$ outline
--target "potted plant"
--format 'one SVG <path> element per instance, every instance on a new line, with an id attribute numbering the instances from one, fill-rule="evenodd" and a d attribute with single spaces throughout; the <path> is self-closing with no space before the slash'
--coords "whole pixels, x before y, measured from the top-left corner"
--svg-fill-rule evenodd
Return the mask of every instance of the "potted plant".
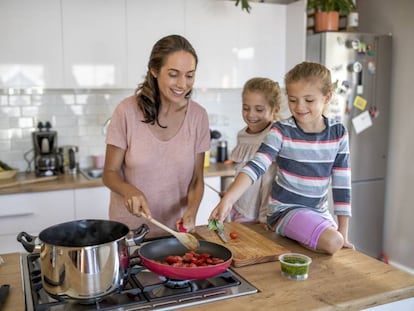
<path id="1" fill-rule="evenodd" d="M 337 31 L 339 27 L 339 14 L 350 14 L 351 10 L 355 8 L 355 3 L 351 0 L 308 0 L 307 8 L 314 11 L 314 26 L 315 32 L 330 31 Z"/>
<path id="2" fill-rule="evenodd" d="M 250 13 L 251 6 L 249 4 L 249 0 L 236 0 L 235 6 L 238 6 L 240 2 L 241 4 L 241 8 L 242 10 L 246 10 L 247 13 Z"/>

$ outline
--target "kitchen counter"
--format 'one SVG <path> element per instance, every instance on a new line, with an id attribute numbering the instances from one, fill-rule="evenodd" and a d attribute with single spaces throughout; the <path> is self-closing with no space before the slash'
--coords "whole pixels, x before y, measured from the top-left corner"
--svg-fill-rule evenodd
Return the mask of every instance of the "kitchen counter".
<path id="1" fill-rule="evenodd" d="M 44 181 L 40 178 L 36 178 L 35 173 L 18 173 L 15 179 L 0 180 L 0 194 L 10 194 L 47 191 L 62 190 L 83 188 L 104 186 L 101 178 L 90 178 L 85 174 L 63 175 L 59 175 L 56 180 L 48 181 Z M 235 172 L 234 165 L 221 163 L 211 163 L 209 167 L 205 169 L 204 173 L 205 177 L 223 177 L 234 176 Z M 4 188 L 2 186 L 18 181 L 17 185 Z M 37 181 L 34 183 L 23 184 L 29 180 Z"/>
<path id="2" fill-rule="evenodd" d="M 262 225 L 254 224 L 248 224 L 250 228 L 271 239 L 294 252 L 301 252 L 313 258 L 308 279 L 303 281 L 295 281 L 284 279 L 280 273 L 280 267 L 278 262 L 263 263 L 234 269 L 259 289 L 259 293 L 250 295 L 228 299 L 187 308 L 184 310 L 199 311 L 206 311 L 214 309 L 227 311 L 236 310 L 251 310 L 255 308 L 262 310 L 272 310 L 276 309 L 285 310 L 357 310 L 388 303 L 414 296 L 414 277 L 359 252 L 348 249 L 343 249 L 333 256 L 315 253 L 305 249 L 298 244 L 288 239 L 283 238 L 265 230 Z M 5 265 L 0 266 L 0 284 L 11 284 L 10 294 L 2 311 L 17 311 L 24 310 L 24 298 L 22 288 L 18 253 L 2 255 L 6 262 Z"/>

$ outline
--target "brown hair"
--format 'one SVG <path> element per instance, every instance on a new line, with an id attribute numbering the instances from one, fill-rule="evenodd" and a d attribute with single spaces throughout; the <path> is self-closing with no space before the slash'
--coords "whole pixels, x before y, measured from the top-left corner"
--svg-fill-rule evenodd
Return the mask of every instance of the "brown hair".
<path id="1" fill-rule="evenodd" d="M 144 119 L 143 122 L 153 124 L 157 123 L 159 126 L 164 127 L 159 124 L 158 116 L 161 100 L 157 80 L 151 73 L 151 70 L 158 72 L 165 63 L 168 56 L 174 52 L 183 51 L 190 53 L 195 58 L 196 68 L 198 63 L 198 58 L 194 49 L 187 39 L 179 35 L 169 35 L 158 40 L 155 44 L 152 49 L 147 67 L 147 71 L 145 79 L 141 84 L 139 84 L 135 92 L 137 103 L 144 115 Z M 185 96 L 189 98 L 192 91 L 190 90 Z"/>
<path id="2" fill-rule="evenodd" d="M 323 65 L 318 63 L 308 62 L 303 62 L 293 67 L 285 76 L 285 87 L 289 84 L 303 80 L 311 82 L 320 83 L 321 91 L 323 95 L 327 95 L 331 91 L 334 89 L 334 85 L 331 80 L 331 74 L 328 68 Z"/>
<path id="3" fill-rule="evenodd" d="M 263 94 L 263 95 L 269 104 L 271 108 L 275 110 L 274 116 L 274 120 L 278 120 L 278 113 L 280 109 L 282 98 L 281 90 L 278 83 L 268 78 L 259 77 L 255 77 L 248 80 L 244 85 L 242 93 L 242 97 L 246 92 L 257 92 Z"/>

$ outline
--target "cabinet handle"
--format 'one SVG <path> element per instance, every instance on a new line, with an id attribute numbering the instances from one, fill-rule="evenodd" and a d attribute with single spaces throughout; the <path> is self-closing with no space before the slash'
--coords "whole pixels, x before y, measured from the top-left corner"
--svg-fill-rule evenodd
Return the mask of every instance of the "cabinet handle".
<path id="1" fill-rule="evenodd" d="M 0 219 L 7 218 L 15 217 L 26 216 L 30 216 L 35 214 L 32 212 L 24 212 L 20 213 L 12 214 L 0 215 Z"/>

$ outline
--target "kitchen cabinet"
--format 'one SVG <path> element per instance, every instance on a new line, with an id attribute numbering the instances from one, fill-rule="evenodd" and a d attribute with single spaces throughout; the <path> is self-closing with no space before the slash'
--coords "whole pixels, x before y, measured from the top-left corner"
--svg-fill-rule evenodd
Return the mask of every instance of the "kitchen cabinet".
<path id="1" fill-rule="evenodd" d="M 54 88 L 63 86 L 63 58 L 62 43 L 60 2 L 53 0 L 40 0 L 36 1 L 22 0 L 2 0 L 0 3 L 0 34 L 2 42 L 2 49 L 0 55 L 0 88 L 12 88 L 47 87 Z"/>
<path id="2" fill-rule="evenodd" d="M 110 194 L 110 190 L 105 187 L 92 187 L 94 188 L 74 189 L 75 201 L 75 219 L 108 219 L 109 204 Z"/>
<path id="3" fill-rule="evenodd" d="M 30 234 L 37 235 L 44 229 L 50 226 L 64 222 L 74 220 L 74 207 L 73 190 L 27 193 L 7 195 L 0 195 L 0 253 L 17 252 L 24 251 L 20 243 L 16 241 L 17 234 L 24 231 Z"/>
<path id="4" fill-rule="evenodd" d="M 184 19 L 185 13 L 184 0 L 154 0 L 148 1 L 126 0 L 126 26 L 127 48 L 127 61 L 128 65 L 127 80 L 127 87 L 135 89 L 144 79 L 147 71 L 147 66 L 152 47 L 161 37 L 171 34 L 177 34 L 184 35 Z"/>
<path id="5" fill-rule="evenodd" d="M 62 0 L 62 14 L 63 54 L 65 86 L 71 88 L 117 88 L 126 86 L 127 55 L 126 50 L 125 15 L 125 7 L 122 2 L 115 0 L 91 0 L 87 1 L 79 0 Z"/>

